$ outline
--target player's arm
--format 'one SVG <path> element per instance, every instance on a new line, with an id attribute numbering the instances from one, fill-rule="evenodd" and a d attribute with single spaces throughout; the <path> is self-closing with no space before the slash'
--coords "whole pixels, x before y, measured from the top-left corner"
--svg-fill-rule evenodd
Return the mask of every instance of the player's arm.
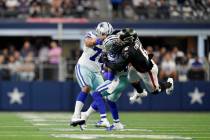
<path id="1" fill-rule="evenodd" d="M 105 40 L 105 36 L 100 36 L 102 37 L 95 38 L 88 36 L 86 36 L 84 41 L 86 46 L 88 47 L 92 47 L 96 45 L 102 45 L 103 43 L 104 38 Z"/>
<path id="2" fill-rule="evenodd" d="M 106 60 L 105 65 L 109 68 L 114 72 L 120 72 L 124 70 L 125 70 L 126 67 L 128 63 L 127 60 L 122 60 L 118 61 L 107 61 Z"/>

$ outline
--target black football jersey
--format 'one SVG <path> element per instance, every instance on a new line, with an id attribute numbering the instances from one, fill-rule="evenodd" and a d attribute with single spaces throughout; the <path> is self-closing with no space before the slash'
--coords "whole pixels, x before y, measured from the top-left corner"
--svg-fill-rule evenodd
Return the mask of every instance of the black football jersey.
<path id="1" fill-rule="evenodd" d="M 153 66 L 153 64 L 148 55 L 146 51 L 143 47 L 139 39 L 137 38 L 134 43 L 130 45 L 125 47 L 122 51 L 122 55 L 123 55 L 125 59 L 127 59 L 129 63 L 131 63 L 134 68 L 138 71 L 142 73 L 143 73 L 147 72 L 151 70 Z"/>

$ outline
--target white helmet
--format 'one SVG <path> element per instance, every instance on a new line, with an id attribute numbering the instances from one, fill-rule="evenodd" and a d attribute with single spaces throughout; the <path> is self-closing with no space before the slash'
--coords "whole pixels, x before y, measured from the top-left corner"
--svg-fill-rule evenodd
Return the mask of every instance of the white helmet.
<path id="1" fill-rule="evenodd" d="M 113 32 L 113 28 L 111 24 L 108 22 L 101 22 L 97 25 L 96 30 L 97 35 L 108 35 L 112 33 Z"/>

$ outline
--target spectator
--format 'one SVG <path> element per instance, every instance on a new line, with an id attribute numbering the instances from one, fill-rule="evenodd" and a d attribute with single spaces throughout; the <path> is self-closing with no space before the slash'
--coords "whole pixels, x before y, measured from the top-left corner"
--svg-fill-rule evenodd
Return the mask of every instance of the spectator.
<path id="1" fill-rule="evenodd" d="M 52 0 L 51 7 L 51 8 L 50 12 L 52 17 L 62 17 L 64 10 L 61 6 L 62 4 L 62 0 Z"/>
<path id="2" fill-rule="evenodd" d="M 4 55 L 0 54 L 0 80 L 9 80 L 9 73 L 8 68 L 5 63 L 5 59 Z"/>
<path id="3" fill-rule="evenodd" d="M 23 64 L 21 65 L 20 72 L 20 79 L 24 81 L 32 81 L 34 79 L 35 75 L 35 64 L 33 62 L 33 53 L 29 53 L 26 57 Z"/>
<path id="4" fill-rule="evenodd" d="M 86 0 L 87 3 L 89 3 L 85 5 L 87 6 L 84 6 L 86 10 L 83 12 L 87 13 L 87 17 L 91 19 L 95 19 L 96 18 L 100 15 L 99 10 L 100 4 L 98 0 L 92 0 L 90 1 Z M 83 14 L 85 13 L 80 13 Z"/>
<path id="5" fill-rule="evenodd" d="M 134 10 L 132 6 L 127 2 L 125 2 L 123 6 L 123 10 L 124 8 L 123 13 L 125 18 L 128 19 L 137 20 L 138 19 L 137 15 L 136 15 Z"/>
<path id="6" fill-rule="evenodd" d="M 161 67 L 160 74 L 160 79 L 168 79 L 166 78 L 171 77 L 175 79 L 177 78 L 176 66 L 175 62 L 172 57 L 170 52 L 167 52 L 163 58 L 163 59 L 160 66 Z"/>
<path id="7" fill-rule="evenodd" d="M 28 56 L 29 53 L 32 53 L 33 55 L 33 49 L 32 51 L 31 45 L 29 41 L 25 41 L 22 49 L 21 50 L 21 55 L 24 59 L 27 55 Z"/>
<path id="8" fill-rule="evenodd" d="M 74 0 L 64 0 L 62 4 L 63 9 L 65 9 L 63 13 L 65 15 L 63 16 L 70 17 L 76 14 L 77 12 L 76 7 L 77 9 L 76 4 Z"/>
<path id="9" fill-rule="evenodd" d="M 184 58 L 184 53 L 183 52 L 179 50 L 177 46 L 175 46 L 174 48 L 173 46 L 172 53 L 172 57 L 175 61 L 177 65 L 178 63 L 179 65 L 180 61 L 182 61 L 183 56 Z"/>
<path id="10" fill-rule="evenodd" d="M 111 0 L 112 8 L 112 13 L 114 18 L 121 17 L 122 13 L 121 14 L 122 10 L 121 12 L 122 8 L 122 6 L 121 8 L 123 1 L 124 0 Z"/>
<path id="11" fill-rule="evenodd" d="M 149 0 L 149 4 L 147 8 L 148 16 L 148 18 L 153 19 L 155 19 L 157 16 L 157 6 L 155 0 Z"/>
<path id="12" fill-rule="evenodd" d="M 29 9 L 30 5 L 29 6 L 30 2 L 31 1 L 25 0 L 19 0 L 19 5 L 18 9 L 19 15 L 20 18 L 24 18 L 28 16 Z"/>
<path id="13" fill-rule="evenodd" d="M 42 11 L 40 3 L 36 2 L 38 1 L 33 1 L 31 4 L 30 9 L 29 7 L 29 12 L 31 17 L 40 17 L 42 12 Z"/>
<path id="14" fill-rule="evenodd" d="M 2 55 L 4 55 L 5 61 L 6 62 L 8 58 L 9 54 L 9 52 L 8 48 L 4 48 L 2 51 Z"/>
<path id="15" fill-rule="evenodd" d="M 193 10 L 188 1 L 185 1 L 184 6 L 182 8 L 183 13 L 183 17 L 184 19 L 188 19 L 192 18 L 192 14 Z"/>
<path id="16" fill-rule="evenodd" d="M 61 61 L 60 60 L 62 52 L 62 50 L 55 41 L 52 41 L 50 44 L 51 50 L 50 48 L 49 55 L 49 60 L 50 64 L 57 64 Z"/>
<path id="17" fill-rule="evenodd" d="M 8 68 L 10 72 L 10 76 L 12 77 L 10 77 L 12 81 L 18 81 L 19 79 L 19 72 L 18 72 L 21 65 L 20 63 L 16 61 L 14 56 L 12 55 L 9 56 Z"/>
<path id="18" fill-rule="evenodd" d="M 17 10 L 17 6 L 18 8 L 19 4 L 18 0 L 6 0 L 5 4 L 6 6 L 7 11 L 6 16 L 9 17 L 16 17 L 18 15 Z"/>
<path id="19" fill-rule="evenodd" d="M 164 56 L 165 56 L 166 52 L 166 48 L 165 47 L 161 47 L 159 51 L 160 51 L 159 60 L 160 63 L 162 61 Z"/>
<path id="20" fill-rule="evenodd" d="M 158 8 L 158 12 L 157 10 L 158 14 L 158 18 L 164 19 L 168 19 L 169 17 L 169 6 L 166 2 L 165 0 L 160 0 Z"/>
<path id="21" fill-rule="evenodd" d="M 188 78 L 191 80 L 205 80 L 205 73 L 206 75 L 203 62 L 200 60 L 198 56 L 195 56 L 195 57 L 191 62 L 189 65 L 190 66 L 190 70 L 188 72 Z"/>
<path id="22" fill-rule="evenodd" d="M 143 0 L 137 1 L 140 3 L 136 4 L 135 5 L 135 9 L 136 13 L 139 17 L 142 21 L 143 20 L 147 18 L 147 10 L 146 12 L 147 8 L 146 10 L 147 7 L 145 5 Z M 133 2 L 134 4 L 136 0 L 133 0 Z"/>
<path id="23" fill-rule="evenodd" d="M 39 51 L 38 57 L 40 62 L 44 63 L 48 62 L 48 60 L 49 48 L 47 46 L 43 46 Z"/>
<path id="24" fill-rule="evenodd" d="M 172 5 L 171 4 L 170 11 L 170 16 L 172 19 L 176 19 L 180 18 L 181 14 L 180 13 L 180 8 L 178 8 L 176 4 Z"/>
<path id="25" fill-rule="evenodd" d="M 184 82 L 188 80 L 187 73 L 188 75 L 189 68 L 188 61 L 186 57 L 182 57 L 180 61 L 179 65 L 177 65 L 178 79 L 180 81 Z"/>
<path id="26" fill-rule="evenodd" d="M 5 15 L 6 10 L 5 1 L 4 0 L 0 0 L 0 17 L 4 17 Z"/>
<path id="27" fill-rule="evenodd" d="M 23 62 L 23 58 L 20 56 L 20 52 L 18 51 L 14 51 L 14 57 L 16 62 L 21 63 Z"/>

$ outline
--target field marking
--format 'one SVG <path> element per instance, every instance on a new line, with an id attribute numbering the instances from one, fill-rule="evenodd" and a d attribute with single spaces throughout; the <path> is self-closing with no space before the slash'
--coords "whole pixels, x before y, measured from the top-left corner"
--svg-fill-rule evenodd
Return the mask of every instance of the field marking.
<path id="1" fill-rule="evenodd" d="M 37 126 L 68 126 L 68 123 L 63 124 L 55 123 L 32 123 L 32 125 Z"/>
<path id="2" fill-rule="evenodd" d="M 129 135 L 125 134 L 105 134 L 107 135 L 101 134 L 78 134 L 80 135 L 76 134 L 51 134 L 51 136 L 58 138 L 68 138 L 72 139 L 70 138 L 83 139 L 91 139 L 108 138 L 116 138 L 120 139 L 125 138 L 141 138 L 158 139 L 163 139 L 161 140 L 165 139 L 169 140 L 170 138 L 170 140 L 177 139 L 186 140 L 190 140 L 193 138 L 189 137 L 176 136 L 170 135 L 133 135 L 127 134 Z"/>
<path id="3" fill-rule="evenodd" d="M 0 126 L 0 128 L 12 128 L 25 127 L 36 127 L 34 126 L 30 126 L 28 125 L 29 126 L 25 125 L 22 126 L 20 125 L 15 126 L 14 124 L 14 126 L 12 125 L 10 126 Z"/>
<path id="4" fill-rule="evenodd" d="M 81 131 L 81 129 L 77 128 L 39 128 L 39 130 L 46 131 L 57 131 L 64 132 L 77 131 Z M 152 130 L 144 129 L 126 129 L 122 130 L 119 131 L 135 131 L 148 132 L 152 132 Z M 92 128 L 88 128 L 83 131 L 106 131 L 106 129 L 100 129 Z"/>

